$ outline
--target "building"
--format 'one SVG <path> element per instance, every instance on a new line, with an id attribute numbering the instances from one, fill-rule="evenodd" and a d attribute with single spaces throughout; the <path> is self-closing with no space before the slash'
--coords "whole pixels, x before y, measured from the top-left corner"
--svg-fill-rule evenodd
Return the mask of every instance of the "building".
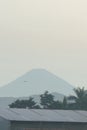
<path id="1" fill-rule="evenodd" d="M 0 109 L 0 130 L 87 130 L 87 111 L 80 111 L 74 110 L 76 111 L 68 110 L 47 110 L 25 109 L 19 109 L 8 108 L 4 109 Z"/>

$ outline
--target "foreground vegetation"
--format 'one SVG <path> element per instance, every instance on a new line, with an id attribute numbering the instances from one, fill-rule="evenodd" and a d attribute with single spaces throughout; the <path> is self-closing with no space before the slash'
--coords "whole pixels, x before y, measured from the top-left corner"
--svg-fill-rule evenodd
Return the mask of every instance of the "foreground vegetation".
<path id="1" fill-rule="evenodd" d="M 75 95 L 71 95 L 68 97 L 64 97 L 63 102 L 57 101 L 59 100 L 54 100 L 54 96 L 47 91 L 45 91 L 45 93 L 40 95 L 40 103 L 41 104 L 37 105 L 37 101 L 36 103 L 32 97 L 31 97 L 27 100 L 17 100 L 13 103 L 8 106 L 11 108 L 22 108 L 37 109 L 60 109 L 69 110 L 67 109 L 72 110 L 87 110 L 87 90 L 84 89 L 84 87 L 82 88 L 76 88 L 74 89 Z"/>

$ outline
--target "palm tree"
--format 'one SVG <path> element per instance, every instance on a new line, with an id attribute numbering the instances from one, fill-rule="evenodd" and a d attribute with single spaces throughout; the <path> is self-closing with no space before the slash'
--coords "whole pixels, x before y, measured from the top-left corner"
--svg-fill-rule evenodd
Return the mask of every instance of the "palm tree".
<path id="1" fill-rule="evenodd" d="M 74 89 L 74 93 L 75 92 L 77 97 L 76 98 L 76 102 L 79 109 L 87 109 L 87 94 L 85 89 L 83 88 L 85 87 L 81 88 Z"/>
<path id="2" fill-rule="evenodd" d="M 75 96 L 69 96 L 68 99 L 72 101 L 73 99 L 74 102 L 72 106 L 74 106 L 74 110 L 75 109 L 87 110 L 87 94 L 85 89 L 84 88 L 84 87 L 81 88 L 77 87 L 79 88 L 74 88 Z"/>

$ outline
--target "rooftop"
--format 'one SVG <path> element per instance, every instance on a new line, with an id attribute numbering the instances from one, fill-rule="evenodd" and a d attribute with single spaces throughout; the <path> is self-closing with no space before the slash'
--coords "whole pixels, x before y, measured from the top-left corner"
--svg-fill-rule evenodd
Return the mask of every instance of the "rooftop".
<path id="1" fill-rule="evenodd" d="M 40 121 L 45 122 L 76 122 L 81 123 L 79 122 L 86 123 L 87 121 L 87 111 L 83 111 L 71 110 L 51 110 L 35 109 L 19 109 L 11 108 L 8 108 L 4 109 L 0 109 L 0 117 L 1 117 L 7 120 L 14 121 L 25 121 L 40 122 L 38 121 L 42 122 Z"/>

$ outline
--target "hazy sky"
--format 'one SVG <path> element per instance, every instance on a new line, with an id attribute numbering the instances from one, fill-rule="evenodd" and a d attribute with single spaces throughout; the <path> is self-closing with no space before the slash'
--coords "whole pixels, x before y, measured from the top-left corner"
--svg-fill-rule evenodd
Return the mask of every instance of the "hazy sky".
<path id="1" fill-rule="evenodd" d="M 86 86 L 87 88 L 87 0 L 0 0 L 0 86 L 7 83 L 28 71 L 34 68 L 44 68 L 52 72 L 71 83 L 73 85 L 78 86 Z"/>

